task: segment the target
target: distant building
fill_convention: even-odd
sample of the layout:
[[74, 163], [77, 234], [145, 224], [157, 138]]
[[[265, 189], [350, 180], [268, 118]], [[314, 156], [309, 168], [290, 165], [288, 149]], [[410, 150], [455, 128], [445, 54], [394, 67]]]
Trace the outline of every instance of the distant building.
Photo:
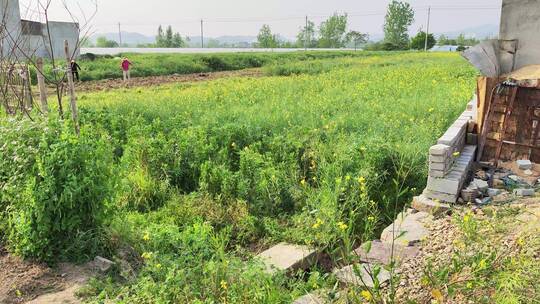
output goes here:
[[[72, 53], [79, 40], [79, 34], [80, 32], [78, 23], [49, 21], [48, 24], [27, 20], [21, 19], [19, 0], [0, 0], [0, 25], [4, 26], [3, 30], [0, 30], [0, 43], [3, 54], [2, 58], [10, 54], [16, 42], [19, 47], [15, 55], [21, 59], [19, 54], [23, 53], [31, 57], [54, 58], [56, 59], [65, 58], [64, 49], [64, 40], [68, 40]], [[74, 55], [78, 57], [80, 51], [77, 50]]]

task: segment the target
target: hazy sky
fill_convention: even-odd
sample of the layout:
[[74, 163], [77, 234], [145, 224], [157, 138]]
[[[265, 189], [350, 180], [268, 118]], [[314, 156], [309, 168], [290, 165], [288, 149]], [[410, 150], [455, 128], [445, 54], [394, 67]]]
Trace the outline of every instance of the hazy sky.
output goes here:
[[[149, 35], [155, 34], [158, 24], [172, 25], [175, 30], [185, 35], [199, 35], [200, 18], [205, 19], [205, 36], [238, 35], [256, 35], [262, 24], [270, 24], [273, 31], [287, 37], [294, 37], [303, 23], [306, 14], [317, 24], [336, 11], [349, 13], [349, 28], [372, 34], [382, 33], [382, 26], [387, 5], [390, 0], [234, 0], [181, 0], [98, 0], [98, 11], [93, 23], [93, 30], [98, 33], [118, 31], [118, 22], [122, 24], [122, 31], [137, 32]], [[427, 16], [427, 7], [432, 6], [431, 28], [433, 32], [445, 32], [483, 25], [499, 23], [501, 0], [408, 0], [416, 10], [415, 22], [410, 31], [414, 32], [426, 24]], [[61, 0], [51, 0], [57, 3], [51, 14], [54, 19], [65, 19], [64, 9], [59, 9]], [[89, 0], [66, 0], [69, 4], [80, 3], [85, 10], [90, 10]], [[33, 0], [20, 0], [31, 4]], [[22, 10], [27, 5], [23, 3]]]

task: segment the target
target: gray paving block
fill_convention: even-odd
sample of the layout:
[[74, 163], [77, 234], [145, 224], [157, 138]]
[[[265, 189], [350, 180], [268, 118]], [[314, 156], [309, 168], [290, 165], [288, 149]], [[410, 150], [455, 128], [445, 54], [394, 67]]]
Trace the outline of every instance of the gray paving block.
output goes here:
[[[404, 260], [416, 256], [419, 252], [418, 247], [412, 246], [404, 246], [397, 244], [385, 243], [378, 240], [374, 241], [365, 243], [354, 251], [355, 255], [359, 256], [361, 262], [374, 264], [389, 265], [393, 259], [394, 262], [399, 263]], [[368, 247], [371, 250], [367, 251]]]
[[535, 196], [535, 190], [533, 189], [515, 189], [514, 191], [514, 195], [522, 197], [530, 197]]
[[432, 200], [441, 202], [452, 203], [452, 204], [456, 203], [459, 197], [459, 194], [450, 194], [433, 191], [426, 189], [423, 193], [426, 197]]
[[[353, 286], [368, 288], [373, 288], [375, 287], [373, 278], [375, 277], [374, 272], [374, 268], [379, 266], [375, 266], [366, 263], [360, 264], [350, 265], [333, 271], [334, 274], [339, 281], [346, 285]], [[390, 273], [381, 267], [380, 272], [377, 276], [378, 281], [381, 285], [387, 282], [391, 279]]]
[[383, 232], [380, 238], [382, 242], [400, 244], [398, 245], [407, 246], [413, 245], [424, 239], [430, 232], [424, 227], [423, 221], [426, 217], [430, 217], [430, 215], [424, 212], [418, 212], [418, 213], [409, 215], [403, 218], [396, 219], [393, 224], [389, 225]]
[[261, 253], [257, 257], [265, 264], [267, 272], [272, 274], [279, 271], [290, 272], [299, 269], [304, 269], [308, 268], [317, 262], [317, 250], [304, 246], [295, 245], [284, 243], [280, 243]]

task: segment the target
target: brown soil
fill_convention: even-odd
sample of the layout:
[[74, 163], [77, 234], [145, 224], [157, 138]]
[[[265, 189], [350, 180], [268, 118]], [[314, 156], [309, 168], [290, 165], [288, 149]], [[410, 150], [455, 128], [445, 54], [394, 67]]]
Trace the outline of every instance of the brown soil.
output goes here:
[[246, 70], [205, 73], [201, 73], [181, 75], [175, 74], [176, 75], [143, 77], [132, 78], [130, 82], [126, 83], [119, 79], [110, 79], [95, 81], [82, 82], [76, 83], [76, 89], [78, 92], [99, 91], [133, 87], [142, 87], [155, 86], [172, 83], [188, 83], [208, 81], [224, 78], [233, 77], [261, 77], [263, 74], [260, 69], [244, 69]]
[[90, 270], [83, 267], [66, 264], [60, 264], [57, 269], [52, 269], [45, 265], [36, 262], [26, 261], [8, 254], [4, 249], [0, 247], [0, 303], [4, 304], [23, 303], [39, 303], [44, 304], [51, 303], [78, 303], [79, 301], [75, 296], [75, 291], [86, 282], [91, 275]]

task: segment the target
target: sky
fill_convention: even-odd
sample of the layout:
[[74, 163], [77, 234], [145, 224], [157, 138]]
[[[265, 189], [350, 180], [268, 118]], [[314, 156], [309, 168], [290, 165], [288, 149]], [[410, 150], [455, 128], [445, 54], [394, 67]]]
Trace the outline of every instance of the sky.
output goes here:
[[[269, 24], [273, 32], [289, 38], [294, 37], [305, 22], [305, 16], [318, 24], [335, 12], [349, 14], [349, 29], [376, 35], [381, 33], [387, 5], [391, 0], [226, 0], [152, 0], [148, 1], [132, 0], [97, 0], [97, 12], [91, 24], [93, 33], [118, 32], [118, 22], [124, 32], [136, 32], [148, 35], [155, 35], [158, 25], [171, 25], [175, 30], [186, 36], [195, 36], [200, 34], [200, 19], [204, 20], [204, 32], [207, 37], [242, 35], [255, 36], [263, 24]], [[409, 30], [413, 32], [426, 27], [428, 6], [432, 7], [430, 32], [438, 33], [455, 31], [488, 24], [499, 25], [501, 0], [404, 0], [411, 4], [415, 10], [415, 21]], [[81, 17], [79, 7], [88, 15], [93, 9], [89, 3], [96, 0], [50, 0], [54, 3], [50, 10], [51, 20], [66, 20], [66, 13], [61, 4], [64, 1]], [[30, 14], [34, 11], [38, 0], [21, 0], [21, 10]]]

